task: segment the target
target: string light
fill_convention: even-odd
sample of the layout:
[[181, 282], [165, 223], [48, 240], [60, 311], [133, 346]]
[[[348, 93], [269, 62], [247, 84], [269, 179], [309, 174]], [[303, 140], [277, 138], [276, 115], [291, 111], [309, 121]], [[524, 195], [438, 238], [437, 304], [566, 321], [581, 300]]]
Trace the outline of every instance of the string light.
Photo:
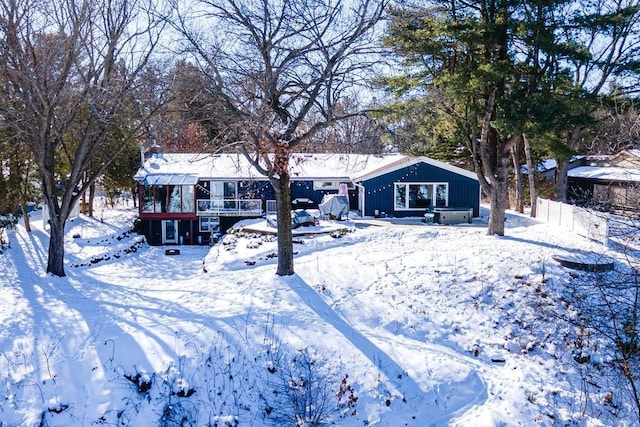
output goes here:
[[[263, 183], [263, 181], [253, 181], [249, 182], [239, 182], [237, 187], [243, 188], [244, 192], [238, 193], [242, 196], [253, 194], [259, 196], [264, 194], [267, 192], [267, 188], [271, 185], [268, 181]], [[405, 173], [399, 178], [398, 182], [403, 182], [410, 178], [418, 175], [420, 165], [416, 164], [408, 167]], [[367, 192], [368, 195], [379, 193], [392, 188], [395, 186], [392, 184], [387, 184], [374, 189], [369, 189]], [[291, 183], [298, 188], [302, 188], [306, 190], [311, 190], [312, 186], [309, 186], [309, 181], [303, 181], [295, 180]], [[211, 196], [211, 192], [198, 183], [197, 187], [202, 191]], [[314, 190], [326, 195], [331, 192], [331, 190]], [[252, 185], [262, 183], [259, 187], [252, 189]]]

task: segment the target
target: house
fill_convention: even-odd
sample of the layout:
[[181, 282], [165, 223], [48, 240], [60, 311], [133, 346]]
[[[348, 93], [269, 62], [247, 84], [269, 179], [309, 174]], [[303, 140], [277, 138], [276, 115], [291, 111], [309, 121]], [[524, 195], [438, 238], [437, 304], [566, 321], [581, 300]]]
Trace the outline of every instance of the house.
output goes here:
[[[535, 173], [542, 178], [545, 182], [553, 182], [555, 179], [557, 168], [557, 163], [556, 159], [552, 158], [543, 161], [537, 164], [535, 169]], [[586, 156], [578, 155], [571, 158], [567, 167], [568, 170], [578, 167], [584, 164]], [[521, 168], [523, 174], [526, 175], [528, 172], [527, 165], [523, 164]]]
[[[270, 182], [262, 175], [240, 154], [172, 154], [152, 153], [146, 156], [134, 178], [139, 184], [139, 229], [151, 244], [208, 244], [216, 233], [223, 232], [241, 219], [261, 217], [266, 211], [275, 211], [275, 194]], [[429, 207], [459, 207], [472, 208], [474, 217], [479, 215], [480, 189], [478, 180], [474, 173], [448, 164], [424, 157], [414, 157], [398, 154], [373, 155], [353, 154], [293, 154], [290, 163], [292, 209], [316, 207], [326, 194], [348, 194], [350, 210], [357, 210], [362, 216], [422, 216]]]
[[581, 165], [568, 170], [567, 191], [569, 200], [577, 205], [590, 206], [595, 206], [601, 209], [614, 211], [622, 213], [640, 213], [640, 149], [624, 150], [615, 155], [609, 156], [587, 156], [583, 158]]

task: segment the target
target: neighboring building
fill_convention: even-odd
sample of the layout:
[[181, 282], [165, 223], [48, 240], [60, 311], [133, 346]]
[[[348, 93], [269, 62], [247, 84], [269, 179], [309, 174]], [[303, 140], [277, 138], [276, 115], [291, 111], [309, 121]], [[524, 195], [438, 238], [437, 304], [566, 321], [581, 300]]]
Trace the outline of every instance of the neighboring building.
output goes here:
[[637, 214], [640, 210], [640, 149], [626, 150], [612, 156], [587, 156], [583, 158], [582, 164], [568, 171], [567, 191], [569, 200], [576, 204], [586, 206], [593, 206], [603, 210]]
[[[557, 168], [557, 163], [556, 159], [548, 159], [536, 165], [536, 174], [540, 176], [545, 181], [550, 182], [554, 182]], [[570, 159], [568, 166], [568, 170], [581, 166], [584, 162], [586, 156], [575, 156]], [[525, 163], [521, 169], [523, 174], [527, 175], [527, 167]]]
[[[208, 244], [215, 233], [223, 232], [241, 219], [260, 217], [267, 211], [275, 211], [274, 191], [267, 178], [259, 174], [241, 154], [166, 154], [156, 153], [148, 156], [134, 177], [139, 184], [140, 209], [139, 228], [150, 244]], [[422, 216], [428, 208], [437, 206], [473, 208], [474, 217], [479, 215], [480, 189], [476, 175], [463, 169], [425, 157], [412, 157], [398, 154], [378, 155], [344, 154], [296, 154], [291, 157], [290, 167], [292, 208], [315, 208], [326, 194], [348, 193], [351, 210], [356, 210], [363, 216], [383, 215], [396, 217]]]

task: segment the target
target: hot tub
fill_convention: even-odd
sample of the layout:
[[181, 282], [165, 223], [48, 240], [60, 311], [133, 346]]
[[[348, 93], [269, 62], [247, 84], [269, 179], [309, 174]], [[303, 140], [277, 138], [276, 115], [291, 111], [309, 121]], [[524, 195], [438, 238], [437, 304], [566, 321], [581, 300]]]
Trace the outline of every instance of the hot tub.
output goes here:
[[440, 224], [449, 224], [472, 223], [473, 213], [473, 208], [438, 207], [430, 209], [429, 213], [433, 213], [433, 222]]

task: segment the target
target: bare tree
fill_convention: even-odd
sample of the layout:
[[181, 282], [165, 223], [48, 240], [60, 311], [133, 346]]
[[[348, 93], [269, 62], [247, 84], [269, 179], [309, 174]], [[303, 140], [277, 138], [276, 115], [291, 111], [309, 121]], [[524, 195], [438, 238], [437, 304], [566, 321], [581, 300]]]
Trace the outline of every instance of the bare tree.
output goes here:
[[[0, 4], [0, 80], [3, 84], [1, 93], [0, 116], [17, 140], [29, 146], [42, 176], [42, 190], [46, 206], [50, 213], [50, 237], [47, 272], [64, 277], [64, 227], [72, 208], [84, 191], [99, 178], [114, 156], [130, 139], [138, 137], [143, 121], [138, 119], [149, 112], [138, 108], [135, 116], [126, 122], [115, 120], [123, 114], [125, 106], [140, 105], [131, 103], [137, 78], [147, 64], [158, 39], [160, 27], [143, 8], [142, 2], [77, 0], [6, 0]], [[99, 159], [101, 164], [91, 165], [93, 159]]]
[[626, 149], [635, 149], [640, 148], [640, 113], [638, 110], [637, 101], [630, 99], [622, 99], [610, 106], [606, 106], [594, 113], [599, 123], [591, 138], [586, 138], [582, 141], [582, 145], [581, 149], [588, 154], [615, 154]]
[[[231, 141], [241, 146], [246, 156], [261, 173], [268, 177], [275, 190], [278, 220], [278, 275], [290, 275], [294, 273], [291, 223], [290, 156], [303, 142], [311, 140], [318, 132], [359, 113], [337, 109], [350, 89], [363, 83], [375, 67], [375, 52], [378, 42], [375, 30], [386, 4], [386, 0], [357, 0], [352, 2], [277, 0], [227, 0], [219, 1], [195, 0], [188, 13], [180, 9], [181, 3], [174, 0], [176, 29], [187, 39], [190, 50], [215, 83], [219, 98], [225, 99], [225, 108], [235, 116], [235, 134], [240, 136]], [[201, 30], [205, 22], [212, 23], [216, 39], [207, 38]]]
[[[577, 88], [587, 95], [578, 100], [578, 116], [585, 118], [592, 116], [598, 104], [586, 102], [589, 98], [593, 99], [604, 94], [615, 97], [631, 94], [638, 91], [638, 53], [640, 49], [640, 8], [637, 0], [617, 0], [611, 1], [599, 0], [592, 1], [566, 2], [568, 9], [566, 16], [572, 16], [574, 10], [582, 10], [581, 14], [573, 20], [573, 24], [565, 27], [563, 38], [570, 43], [578, 42], [588, 48], [588, 55], [580, 55], [569, 62], [569, 67]], [[576, 152], [584, 135], [592, 124], [587, 120], [577, 120], [575, 124], [571, 124], [562, 134], [568, 152]], [[557, 164], [555, 182], [555, 199], [565, 203], [567, 196], [567, 175], [570, 157], [556, 158]]]
[[[311, 152], [352, 153], [378, 154], [388, 151], [385, 143], [383, 137], [386, 131], [376, 118], [366, 114], [350, 117], [337, 123], [336, 125], [318, 132], [312, 139], [303, 143], [300, 151]], [[357, 111], [363, 108], [356, 105], [349, 99], [343, 99], [336, 108], [337, 114], [347, 113], [351, 111]], [[314, 121], [313, 117], [308, 121]], [[318, 120], [322, 120], [321, 116]]]
[[[582, 275], [575, 275], [571, 285], [566, 288], [570, 290], [570, 309], [563, 309], [564, 313], [578, 313], [571, 321], [576, 322], [582, 336], [589, 336], [588, 340], [579, 337], [576, 341], [576, 352], [575, 359], [581, 363], [590, 362], [601, 365], [591, 367], [609, 375], [614, 387], [607, 398], [613, 407], [620, 406], [619, 413], [628, 410], [636, 413], [627, 415], [636, 423], [640, 422], [640, 260], [637, 249], [637, 237], [640, 230], [640, 223], [637, 219], [618, 216], [611, 216], [608, 221], [610, 245], [616, 248], [618, 255], [614, 270], [605, 272], [595, 272]], [[603, 259], [595, 259], [601, 266], [614, 260], [603, 255]], [[597, 362], [592, 360], [592, 354], [598, 354]]]

